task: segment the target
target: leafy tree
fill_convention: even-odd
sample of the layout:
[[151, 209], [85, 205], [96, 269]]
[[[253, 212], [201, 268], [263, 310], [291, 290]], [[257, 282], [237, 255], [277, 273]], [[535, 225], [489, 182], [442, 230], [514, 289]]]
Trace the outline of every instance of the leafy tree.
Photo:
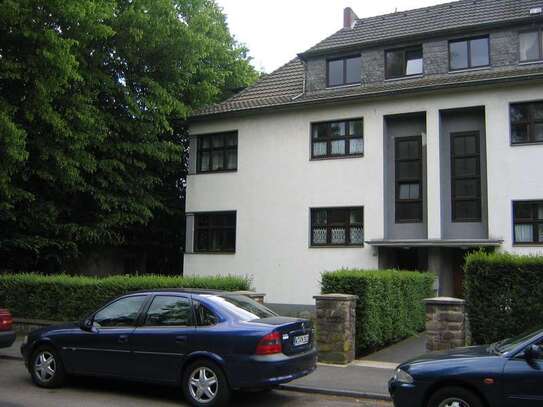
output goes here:
[[157, 245], [174, 250], [180, 244], [182, 225], [171, 223], [182, 219], [183, 178], [185, 174], [186, 130], [182, 124], [192, 110], [226, 97], [231, 89], [247, 86], [258, 77], [250, 65], [246, 52], [231, 36], [220, 8], [211, 0], [0, 0], [0, 164], [0, 266], [15, 268], [56, 268], [90, 250], [105, 246], [135, 244], [145, 235]]

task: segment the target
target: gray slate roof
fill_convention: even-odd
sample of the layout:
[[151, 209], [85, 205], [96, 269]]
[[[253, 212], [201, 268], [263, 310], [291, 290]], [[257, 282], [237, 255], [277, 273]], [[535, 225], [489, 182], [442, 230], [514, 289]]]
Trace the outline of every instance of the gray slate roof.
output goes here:
[[332, 49], [356, 46], [364, 46], [389, 40], [415, 36], [463, 29], [467, 27], [492, 25], [507, 22], [521, 21], [535, 17], [530, 16], [530, 9], [543, 6], [543, 0], [463, 0], [459, 1], [368, 18], [358, 19], [353, 29], [342, 29], [319, 43], [305, 52], [304, 55], [319, 53]]
[[[371, 97], [402, 93], [507, 81], [531, 78], [543, 79], [543, 65], [528, 65], [432, 76], [409, 80], [391, 81], [304, 93], [304, 66], [299, 56], [270, 74], [265, 76], [251, 86], [223, 102], [208, 106], [193, 113], [191, 119], [200, 119], [213, 116], [269, 109], [288, 108], [310, 104]], [[530, 8], [543, 6], [543, 0], [463, 0], [455, 2], [403, 12], [357, 20], [355, 27], [351, 30], [341, 30], [305, 52], [328, 52], [333, 49], [355, 46], [362, 47], [371, 43], [420, 34], [429, 35], [434, 32], [500, 23], [521, 21], [530, 18], [529, 13]]]

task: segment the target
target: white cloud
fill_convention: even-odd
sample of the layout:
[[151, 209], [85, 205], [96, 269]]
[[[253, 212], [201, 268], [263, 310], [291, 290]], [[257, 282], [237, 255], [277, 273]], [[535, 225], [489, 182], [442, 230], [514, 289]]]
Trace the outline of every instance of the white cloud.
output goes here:
[[447, 0], [382, 0], [378, 1], [358, 0], [216, 0], [225, 12], [230, 29], [238, 41], [245, 44], [249, 49], [255, 67], [269, 73], [295, 57], [297, 53], [304, 51], [341, 28], [343, 21], [343, 9], [349, 5], [359, 17], [366, 17], [411, 9], [447, 2]]

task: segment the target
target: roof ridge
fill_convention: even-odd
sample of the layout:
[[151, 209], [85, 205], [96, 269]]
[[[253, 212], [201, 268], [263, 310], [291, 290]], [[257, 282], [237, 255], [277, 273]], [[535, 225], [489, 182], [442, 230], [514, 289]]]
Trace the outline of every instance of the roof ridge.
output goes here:
[[449, 7], [454, 4], [468, 2], [477, 3], [483, 0], [456, 0], [448, 2], [421, 7], [408, 9], [409, 10], [398, 11], [366, 17], [361, 18], [357, 18], [356, 21], [357, 22], [365, 20], [381, 18], [385, 17], [390, 16], [417, 11], [430, 10], [428, 9], [444, 7], [446, 6]]

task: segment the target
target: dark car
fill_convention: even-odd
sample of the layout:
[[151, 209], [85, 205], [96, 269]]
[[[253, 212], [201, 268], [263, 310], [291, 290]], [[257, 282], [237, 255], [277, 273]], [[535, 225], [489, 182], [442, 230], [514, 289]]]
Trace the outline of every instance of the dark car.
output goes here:
[[401, 364], [396, 371], [394, 376], [389, 382], [389, 390], [396, 407], [528, 407], [543, 406], [543, 329], [538, 329], [511, 339], [507, 339], [488, 346], [480, 346], [461, 348], [446, 352], [429, 353]]
[[11, 313], [6, 309], [0, 308], [0, 348], [4, 348], [9, 347], [12, 345], [16, 338], [16, 333], [12, 330], [13, 319]]
[[173, 290], [132, 293], [115, 299], [81, 322], [37, 330], [28, 335], [20, 349], [35, 385], [48, 388], [60, 386], [66, 374], [104, 376], [181, 386], [188, 401], [195, 406], [214, 406], [226, 404], [232, 389], [266, 389], [308, 374], [316, 368], [316, 351], [313, 345], [313, 328], [309, 320], [279, 316], [264, 306], [245, 296], [222, 292]]

